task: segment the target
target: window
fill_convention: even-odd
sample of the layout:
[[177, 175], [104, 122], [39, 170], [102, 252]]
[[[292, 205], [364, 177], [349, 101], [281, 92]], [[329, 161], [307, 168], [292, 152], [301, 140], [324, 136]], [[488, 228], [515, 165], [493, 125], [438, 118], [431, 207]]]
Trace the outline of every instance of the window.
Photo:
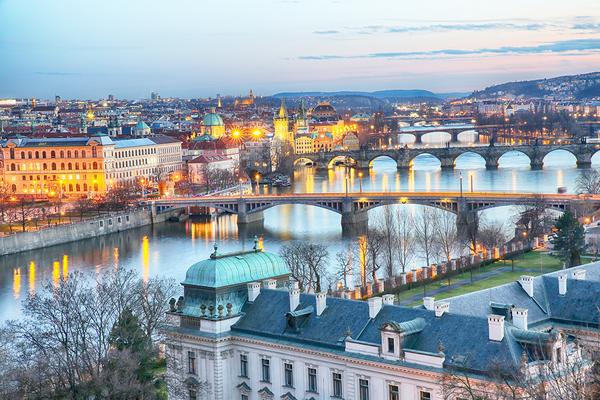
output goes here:
[[388, 353], [394, 353], [395, 351], [395, 342], [394, 338], [387, 338], [387, 349]]
[[263, 358], [261, 362], [262, 368], [262, 381], [266, 382], [270, 382], [270, 360], [265, 358]]
[[243, 377], [248, 377], [248, 356], [245, 354], [240, 354], [240, 376]]
[[310, 368], [309, 366], [308, 371], [308, 391], [317, 393], [317, 372], [316, 368]]
[[337, 373], [335, 371], [332, 375], [333, 383], [333, 396], [336, 397], [342, 397], [342, 377], [341, 373]]
[[431, 394], [430, 392], [421, 390], [420, 393], [420, 400], [431, 400]]
[[366, 379], [359, 379], [359, 399], [362, 400], [369, 400], [369, 381]]
[[289, 363], [284, 363], [284, 386], [291, 387], [293, 387], [293, 364]]
[[248, 400], [248, 396], [245, 394], [241, 394], [241, 395], [240, 399], [243, 400]]
[[189, 389], [188, 393], [189, 395], [189, 400], [197, 400], [197, 393], [195, 389]]
[[400, 395], [399, 386], [395, 385], [390, 385], [389, 388], [389, 400], [400, 400]]
[[188, 373], [196, 375], [196, 357], [195, 352], [191, 351], [188, 351]]

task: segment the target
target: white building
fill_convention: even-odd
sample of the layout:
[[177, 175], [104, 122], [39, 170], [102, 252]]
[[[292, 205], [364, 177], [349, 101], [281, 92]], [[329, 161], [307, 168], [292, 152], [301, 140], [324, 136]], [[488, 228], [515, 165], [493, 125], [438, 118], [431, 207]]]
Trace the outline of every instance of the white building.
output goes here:
[[[259, 250], [256, 244], [254, 250], [229, 254], [213, 253], [210, 258], [189, 267], [183, 284], [185, 294], [177, 300], [171, 299], [168, 323], [165, 327], [170, 399], [264, 400], [271, 399], [442, 400], [440, 380], [451, 368], [463, 368], [474, 382], [489, 387], [490, 371], [497, 365], [514, 370], [542, 364], [562, 366], [570, 356], [575, 342], [569, 343], [563, 329], [571, 335], [578, 330], [596, 331], [598, 322], [594, 313], [579, 306], [587, 301], [591, 306], [600, 287], [599, 267], [586, 271], [596, 279], [591, 283], [585, 280], [585, 271], [568, 275], [563, 272], [537, 277], [523, 277], [520, 282], [501, 286], [491, 295], [484, 291], [437, 303], [431, 298], [424, 298], [424, 307], [414, 308], [395, 306], [391, 295], [362, 301], [328, 297], [323, 293], [301, 294], [295, 282], [288, 284], [288, 272], [281, 257]], [[554, 328], [554, 321], [560, 321], [561, 332]], [[569, 321], [579, 321], [570, 327]], [[580, 326], [584, 320], [588, 328]]]

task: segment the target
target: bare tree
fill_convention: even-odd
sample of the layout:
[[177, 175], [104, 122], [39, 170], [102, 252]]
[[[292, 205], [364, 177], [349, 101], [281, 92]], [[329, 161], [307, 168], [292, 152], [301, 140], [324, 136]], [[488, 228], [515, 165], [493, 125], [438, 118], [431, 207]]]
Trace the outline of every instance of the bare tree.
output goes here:
[[387, 277], [393, 277], [395, 274], [395, 261], [397, 258], [397, 247], [398, 235], [397, 230], [398, 222], [395, 214], [392, 208], [388, 206], [384, 208], [383, 216], [381, 220], [376, 221], [377, 228], [381, 234], [383, 242], [382, 245], [382, 261], [385, 273]]
[[435, 236], [439, 252], [447, 261], [450, 261], [457, 251], [459, 246], [458, 234], [456, 224], [456, 217], [449, 212], [442, 211], [438, 211], [434, 221], [434, 226]]
[[428, 266], [430, 263], [437, 259], [435, 218], [436, 218], [435, 212], [431, 209], [424, 206], [415, 219], [415, 228], [416, 244], [422, 255], [425, 259]]
[[547, 205], [542, 196], [534, 196], [531, 203], [520, 207], [518, 213], [515, 224], [525, 232], [528, 238], [533, 238], [541, 235], [548, 231], [552, 224], [550, 216], [546, 210]]
[[343, 289], [348, 289], [348, 279], [354, 275], [354, 267], [353, 262], [352, 251], [347, 250], [345, 251], [339, 251], [336, 255], [336, 262], [337, 268], [335, 276], [337, 280], [342, 282]]
[[595, 169], [584, 169], [578, 177], [576, 181], [576, 189], [577, 193], [584, 194], [600, 194], [600, 172]]
[[364, 268], [362, 272], [362, 287], [366, 286], [367, 278], [369, 278], [371, 282], [376, 283], [377, 281], [377, 274], [379, 270], [383, 265], [382, 259], [384, 255], [384, 235], [378, 228], [369, 228], [364, 235], [359, 237], [358, 256], [362, 267]]
[[298, 282], [301, 290], [311, 292], [311, 291], [320, 292], [322, 289], [322, 284], [326, 274], [326, 270], [329, 254], [325, 245], [302, 242], [291, 242], [281, 247], [280, 254], [287, 265], [293, 278]]
[[415, 255], [415, 245], [414, 222], [413, 216], [404, 209], [398, 211], [396, 216], [397, 224], [397, 248], [398, 262], [402, 270], [404, 274], [414, 259]]
[[480, 228], [479, 239], [480, 237], [480, 242], [489, 252], [494, 248], [503, 246], [506, 242], [507, 238], [504, 224], [496, 222], [494, 223], [485, 223], [483, 227]]

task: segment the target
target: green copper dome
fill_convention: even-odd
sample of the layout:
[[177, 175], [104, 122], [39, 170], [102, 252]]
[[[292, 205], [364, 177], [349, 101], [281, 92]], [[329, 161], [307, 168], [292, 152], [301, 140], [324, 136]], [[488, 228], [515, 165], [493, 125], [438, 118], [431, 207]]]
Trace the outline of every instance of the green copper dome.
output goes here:
[[206, 126], [224, 126], [224, 123], [220, 115], [216, 113], [214, 108], [212, 108], [210, 113], [206, 114], [203, 119], [203, 125]]
[[135, 129], [136, 130], [150, 130], [150, 128], [146, 123], [141, 120], [136, 124]]
[[214, 252], [209, 259], [201, 261], [191, 266], [188, 270], [183, 285], [210, 288], [219, 288], [247, 283], [272, 278], [276, 278], [289, 275], [289, 272], [283, 259], [278, 255], [258, 250], [226, 254], [220, 255]]

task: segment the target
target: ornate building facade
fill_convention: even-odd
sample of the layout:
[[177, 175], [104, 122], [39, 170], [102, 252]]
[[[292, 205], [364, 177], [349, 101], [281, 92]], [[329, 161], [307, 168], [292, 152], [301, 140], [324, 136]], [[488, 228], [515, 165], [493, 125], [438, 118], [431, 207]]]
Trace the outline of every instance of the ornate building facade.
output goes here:
[[[424, 307], [414, 308], [394, 305], [394, 295], [374, 297], [364, 301], [327, 297], [325, 293], [303, 294], [295, 281], [288, 281], [289, 273], [280, 256], [263, 251], [256, 245], [251, 251], [223, 254], [216, 251], [209, 258], [190, 267], [183, 282], [184, 294], [177, 300], [171, 300], [165, 328], [170, 398], [187, 400], [216, 399], [263, 400], [267, 399], [440, 400], [445, 397], [441, 379], [453, 371], [468, 374], [472, 387], [478, 390], [494, 389], [493, 372], [498, 366], [510, 370], [526, 370], [543, 383], [547, 376], [535, 375], [539, 367], [566, 368], [574, 360], [581, 359], [581, 342], [590, 335], [598, 339], [598, 313], [594, 306], [600, 286], [600, 263], [593, 264], [534, 278], [525, 276], [519, 281], [493, 289], [438, 302], [433, 298], [424, 298]], [[461, 392], [455, 391], [452, 398], [461, 398]]]

